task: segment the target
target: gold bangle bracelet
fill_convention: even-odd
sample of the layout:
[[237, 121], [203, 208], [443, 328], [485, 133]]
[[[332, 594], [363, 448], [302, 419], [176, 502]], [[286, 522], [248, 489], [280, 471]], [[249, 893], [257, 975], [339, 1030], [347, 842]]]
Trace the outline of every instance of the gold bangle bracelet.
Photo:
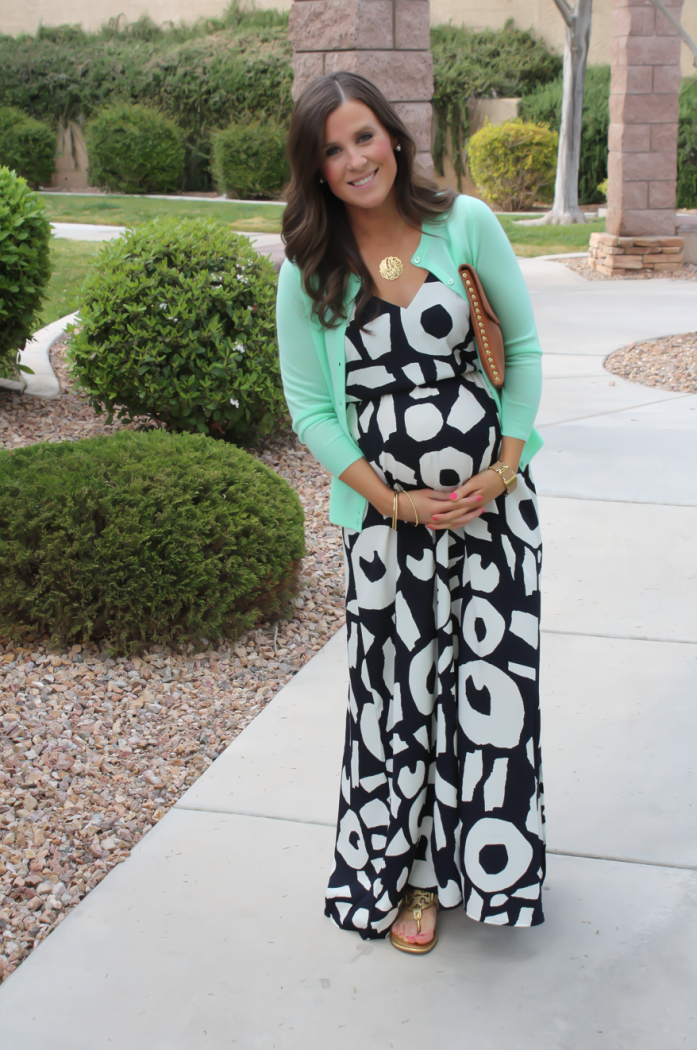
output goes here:
[[395, 530], [397, 529], [398, 512], [398, 501], [399, 493], [395, 490], [393, 498], [392, 523], [392, 529]]
[[415, 516], [415, 526], [418, 526], [419, 522], [418, 515], [415, 505], [409, 493], [405, 491], [404, 493], [407, 497], [413, 508]]

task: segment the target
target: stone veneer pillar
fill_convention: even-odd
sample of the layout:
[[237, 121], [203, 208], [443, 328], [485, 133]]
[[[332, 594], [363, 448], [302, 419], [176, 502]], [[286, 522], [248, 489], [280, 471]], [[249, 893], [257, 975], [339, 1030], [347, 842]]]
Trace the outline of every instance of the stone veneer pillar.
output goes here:
[[[675, 203], [677, 167], [678, 101], [680, 82], [680, 39], [675, 29], [649, 0], [613, 0], [611, 57], [612, 67], [608, 170], [608, 195], [607, 234], [594, 234], [591, 238], [591, 264], [610, 272], [621, 269], [673, 269], [682, 263], [682, 238], [675, 237], [676, 219]], [[684, 0], [665, 0], [666, 4], [679, 20]]]
[[294, 0], [290, 14], [290, 36], [294, 52], [293, 60], [294, 74], [293, 97], [297, 98], [303, 88], [317, 76], [341, 70], [358, 73], [373, 81], [393, 104], [416, 140], [418, 161], [423, 169], [432, 174], [431, 145], [431, 100], [433, 91], [432, 58], [430, 51], [430, 0]]

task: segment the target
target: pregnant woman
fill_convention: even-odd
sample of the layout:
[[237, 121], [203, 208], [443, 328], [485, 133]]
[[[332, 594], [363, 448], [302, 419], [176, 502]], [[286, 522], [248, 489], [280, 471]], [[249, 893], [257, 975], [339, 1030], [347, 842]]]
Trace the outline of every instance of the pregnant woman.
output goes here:
[[[541, 353], [528, 292], [509, 242], [493, 213], [479, 200], [441, 190], [414, 168], [415, 142], [398, 115], [376, 87], [360, 76], [340, 71], [310, 83], [295, 105], [288, 143], [292, 174], [282, 229], [288, 258], [280, 272], [277, 316], [282, 375], [294, 430], [333, 477], [329, 516], [344, 529], [349, 696], [334, 867], [326, 896], [326, 913], [337, 925], [369, 938], [389, 937], [399, 950], [424, 953], [436, 944], [437, 909], [463, 906], [473, 920], [503, 926], [530, 926], [543, 922], [541, 895], [545, 864], [539, 706], [539, 578], [541, 547], [536, 498], [528, 463], [542, 443], [533, 428], [541, 387]], [[472, 265], [501, 324], [505, 349], [505, 381], [499, 393], [480, 368], [468, 300], [458, 266]]]

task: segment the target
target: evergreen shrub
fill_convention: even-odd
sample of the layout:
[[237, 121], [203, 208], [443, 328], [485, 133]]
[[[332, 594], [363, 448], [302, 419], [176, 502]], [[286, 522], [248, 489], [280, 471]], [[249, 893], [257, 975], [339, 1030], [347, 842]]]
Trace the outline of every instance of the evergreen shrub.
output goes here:
[[50, 126], [24, 113], [17, 107], [0, 107], [0, 165], [7, 167], [26, 179], [32, 189], [49, 184], [55, 169], [56, 135]]
[[290, 174], [286, 154], [286, 133], [283, 127], [274, 122], [256, 122], [235, 124], [212, 134], [212, 170], [214, 179], [219, 190], [231, 197], [244, 199], [254, 196], [272, 197], [278, 195]]
[[[598, 187], [607, 177], [609, 117], [610, 65], [587, 66], [584, 92], [579, 173], [579, 201], [585, 205], [602, 201], [603, 197]], [[559, 131], [561, 121], [562, 81], [561, 77], [523, 97], [520, 106], [520, 116], [527, 121], [546, 124], [555, 131]]]
[[173, 430], [201, 432], [240, 443], [251, 442], [275, 429], [284, 410], [275, 328], [276, 275], [271, 262], [254, 250], [249, 239], [211, 221], [166, 219], [143, 224], [115, 241], [106, 242], [80, 296], [81, 329], [70, 345], [72, 374], [96, 411], [128, 420], [141, 415], [160, 421]]
[[50, 632], [54, 643], [64, 645], [75, 640], [106, 639], [118, 651], [134, 651], [146, 643], [177, 644], [190, 639], [232, 637], [265, 619], [283, 617], [298, 586], [300, 562], [305, 553], [303, 511], [296, 493], [285, 481], [242, 449], [197, 435], [175, 435], [155, 430], [138, 433], [129, 431], [72, 442], [39, 444], [0, 454], [0, 631], [18, 639], [33, 632]]
[[25, 180], [6, 167], [0, 167], [0, 371], [5, 374], [16, 372], [17, 351], [22, 348], [31, 334], [34, 321], [43, 301], [50, 276], [50, 225], [45, 213], [45, 205], [38, 194], [30, 190]]
[[697, 75], [689, 78], [684, 78], [681, 85], [679, 108], [677, 208], [697, 208]]
[[153, 109], [128, 103], [118, 103], [103, 110], [88, 123], [86, 136], [89, 160], [89, 180], [93, 185], [124, 193], [163, 193], [180, 187], [185, 158], [182, 133], [174, 122]]
[[526, 210], [541, 200], [551, 199], [557, 164], [558, 134], [545, 127], [515, 119], [496, 125], [488, 123], [469, 139], [468, 152], [470, 169], [475, 183], [489, 203], [505, 211]]

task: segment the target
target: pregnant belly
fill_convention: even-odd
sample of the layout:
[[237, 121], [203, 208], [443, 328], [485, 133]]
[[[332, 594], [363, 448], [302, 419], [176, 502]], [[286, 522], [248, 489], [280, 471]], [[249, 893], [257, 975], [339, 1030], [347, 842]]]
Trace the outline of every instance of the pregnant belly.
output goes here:
[[457, 487], [495, 461], [500, 441], [500, 427], [495, 403], [478, 372], [443, 381], [436, 387], [418, 387], [406, 392], [383, 395], [377, 399], [348, 404], [348, 418], [352, 434], [367, 460], [390, 487], [398, 484], [406, 489], [427, 487], [446, 492]]

